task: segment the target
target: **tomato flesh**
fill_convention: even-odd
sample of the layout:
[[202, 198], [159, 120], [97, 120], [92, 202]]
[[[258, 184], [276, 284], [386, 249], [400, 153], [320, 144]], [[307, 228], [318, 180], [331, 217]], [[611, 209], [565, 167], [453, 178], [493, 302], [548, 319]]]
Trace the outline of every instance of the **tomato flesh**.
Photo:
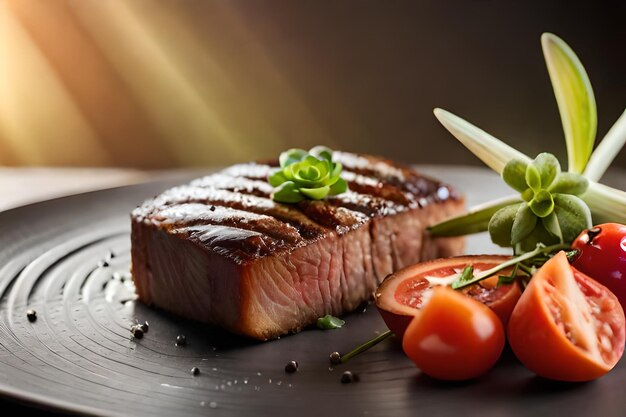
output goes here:
[[431, 297], [411, 322], [405, 332], [402, 344], [404, 352], [423, 372], [432, 377], [444, 380], [463, 380], [479, 377], [491, 369], [500, 357], [505, 341], [504, 329], [500, 320], [493, 311], [483, 304], [447, 287], [441, 287], [433, 289]]
[[517, 358], [530, 370], [540, 376], [552, 379], [566, 381], [587, 381], [600, 377], [612, 369], [622, 356], [626, 338], [624, 313], [616, 297], [605, 287], [584, 274], [571, 267], [564, 252], [560, 252], [546, 263], [533, 277], [512, 312], [507, 329], [508, 341]]
[[626, 225], [614, 223], [599, 224], [593, 228], [583, 231], [571, 246], [581, 252], [572, 264], [577, 269], [609, 288], [618, 298], [623, 308], [626, 308]]
[[[494, 255], [483, 255], [479, 256], [465, 256], [433, 260], [413, 265], [403, 269], [389, 276], [381, 285], [375, 293], [376, 304], [381, 315], [390, 330], [401, 338], [412, 319], [428, 300], [432, 293], [432, 288], [440, 286], [448, 286], [456, 279], [466, 266], [472, 265], [475, 273], [489, 269], [509, 259], [509, 257]], [[518, 283], [497, 286], [498, 277], [495, 276], [463, 289], [460, 292], [485, 304], [493, 310], [505, 326], [514, 307], [521, 294], [521, 289]], [[501, 274], [510, 274], [511, 270], [501, 271]]]

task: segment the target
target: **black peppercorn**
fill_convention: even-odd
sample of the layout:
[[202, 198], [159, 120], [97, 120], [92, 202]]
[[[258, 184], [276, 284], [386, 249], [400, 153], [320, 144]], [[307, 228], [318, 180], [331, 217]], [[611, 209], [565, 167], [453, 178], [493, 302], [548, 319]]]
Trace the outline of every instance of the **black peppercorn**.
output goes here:
[[329, 356], [330, 362], [335, 365], [341, 363], [341, 356], [339, 352], [332, 352]]
[[196, 376], [200, 374], [200, 371], [198, 367], [193, 367], [191, 370], [192, 375]]
[[131, 332], [134, 338], [139, 339], [143, 338], [144, 332], [141, 327], [140, 325], [134, 325], [132, 326], [131, 327]]
[[31, 323], [36, 321], [37, 319], [37, 314], [35, 310], [34, 309], [30, 309], [26, 311], [27, 318]]
[[147, 333], [149, 330], [149, 324], [146, 320], [143, 324], [139, 324], [139, 326], [144, 333]]
[[298, 368], [299, 366], [297, 361], [291, 360], [293, 361], [288, 362], [286, 366], [285, 367], [285, 372], [288, 373], [294, 373], [298, 371]]
[[346, 371], [342, 374], [341, 381], [341, 382], [345, 384], [355, 382], [357, 382], [359, 379], [358, 375], [354, 374], [350, 371]]
[[182, 335], [178, 335], [176, 339], [176, 345], [179, 346], [185, 346], [187, 341], [186, 338], [186, 336], [181, 334]]

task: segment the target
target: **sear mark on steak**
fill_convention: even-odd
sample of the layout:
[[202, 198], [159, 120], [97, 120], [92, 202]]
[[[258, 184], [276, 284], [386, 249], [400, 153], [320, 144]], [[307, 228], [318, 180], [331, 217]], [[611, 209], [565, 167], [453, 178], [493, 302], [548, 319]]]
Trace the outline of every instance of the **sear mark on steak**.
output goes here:
[[426, 226], [463, 211], [463, 199], [453, 188], [423, 176], [410, 167], [372, 156], [335, 152], [336, 160], [345, 166], [342, 175], [349, 185], [349, 192], [320, 201], [305, 200], [297, 204], [280, 204], [270, 198], [272, 188], [265, 179], [277, 166], [276, 162], [240, 164], [169, 190], [145, 202], [132, 212], [132, 261], [133, 277], [140, 300], [185, 317], [220, 326], [233, 332], [264, 340], [299, 331], [326, 314], [340, 315], [353, 310], [370, 296], [384, 277], [399, 268], [430, 258], [459, 254], [464, 246], [461, 238], [434, 239], [425, 232]]

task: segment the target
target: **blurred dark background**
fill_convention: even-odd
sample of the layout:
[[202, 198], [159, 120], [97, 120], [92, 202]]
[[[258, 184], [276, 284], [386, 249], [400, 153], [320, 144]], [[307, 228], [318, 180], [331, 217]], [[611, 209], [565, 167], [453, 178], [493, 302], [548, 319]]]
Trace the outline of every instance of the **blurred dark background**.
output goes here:
[[[158, 2], [139, 0], [122, 2], [90, 0], [63, 1], [3, 0], [0, 9], [0, 165], [39, 165], [128, 166], [148, 168], [216, 165], [274, 156], [287, 147], [309, 147], [319, 144], [419, 163], [480, 164], [437, 123], [432, 113], [433, 106], [447, 108], [532, 156], [545, 149], [565, 159], [562, 127], [541, 50], [540, 35], [547, 30], [560, 36], [575, 50], [588, 71], [597, 98], [599, 140], [626, 108], [626, 2], [386, 1], [202, 1], [186, 0]], [[623, 150], [614, 165], [626, 167], [626, 154]]]

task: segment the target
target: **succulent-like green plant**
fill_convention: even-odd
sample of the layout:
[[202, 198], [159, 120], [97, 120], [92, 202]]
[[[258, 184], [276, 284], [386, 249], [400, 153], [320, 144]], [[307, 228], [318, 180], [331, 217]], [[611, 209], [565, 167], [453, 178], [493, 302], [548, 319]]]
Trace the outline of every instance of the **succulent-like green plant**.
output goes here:
[[485, 203], [472, 209], [466, 214], [452, 218], [431, 227], [430, 233], [437, 236], [456, 236], [488, 230], [494, 243], [515, 248], [516, 252], [524, 252], [536, 247], [533, 242], [548, 244], [559, 241], [568, 244], [591, 222], [590, 216], [596, 224], [608, 222], [626, 223], [626, 192], [602, 184], [598, 182], [626, 142], [626, 110], [594, 150], [597, 122], [596, 104], [590, 81], [582, 64], [574, 52], [563, 40], [552, 34], [544, 33], [541, 39], [545, 59], [562, 120], [568, 157], [568, 173], [560, 173], [560, 166], [553, 156], [541, 154], [534, 161], [526, 155], [459, 117], [442, 109], [434, 109], [435, 116], [458, 140], [492, 169], [502, 175], [504, 180], [521, 194]]
[[554, 155], [547, 153], [541, 153], [530, 164], [516, 158], [508, 162], [503, 169], [502, 176], [506, 183], [521, 194], [521, 202], [512, 204], [499, 209], [490, 219], [488, 229], [493, 242], [503, 247], [516, 247], [522, 251], [532, 250], [540, 242], [546, 245], [573, 241], [583, 228], [591, 227], [591, 213], [587, 205], [577, 196], [584, 194], [588, 187], [588, 180], [580, 174], [568, 172], [561, 172], [560, 164]]
[[308, 151], [297, 149], [291, 149], [282, 153], [279, 158], [280, 168], [268, 176], [268, 181], [275, 189], [271, 196], [273, 200], [284, 203], [296, 203], [307, 198], [319, 201], [329, 195], [336, 195], [347, 191], [348, 187], [346, 181], [340, 176], [343, 164], [332, 162], [332, 150], [323, 146], [317, 146]]

